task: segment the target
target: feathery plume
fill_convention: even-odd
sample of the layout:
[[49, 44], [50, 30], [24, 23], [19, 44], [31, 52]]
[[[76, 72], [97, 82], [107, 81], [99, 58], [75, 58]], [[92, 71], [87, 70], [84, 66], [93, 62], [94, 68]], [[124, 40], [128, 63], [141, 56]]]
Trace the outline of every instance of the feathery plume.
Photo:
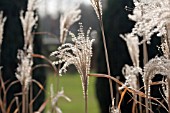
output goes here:
[[81, 14], [80, 16], [81, 10], [79, 9], [79, 5], [78, 5], [74, 7], [73, 7], [67, 11], [66, 10], [62, 16], [61, 14], [60, 21], [60, 42], [61, 44], [65, 43], [65, 42], [67, 35], [67, 31], [70, 27], [72, 25], [76, 22], [80, 20], [81, 16]]
[[126, 36], [120, 35], [121, 38], [125, 40], [127, 45], [130, 56], [132, 60], [134, 66], [139, 67], [139, 41], [138, 37], [134, 35], [131, 33], [127, 34], [124, 35]]
[[126, 86], [129, 87], [129, 88], [138, 90], [137, 82], [137, 80], [138, 82], [137, 77], [139, 73], [142, 74], [142, 69], [139, 67], [130, 66], [126, 64], [125, 65], [122, 70], [123, 75], [124, 75], [126, 80], [124, 85], [123, 86], [119, 88], [119, 90], [123, 89], [125, 85]]
[[170, 52], [168, 45], [167, 40], [163, 40], [165, 41], [161, 43], [163, 44], [160, 45], [160, 47], [163, 53], [163, 55], [165, 58], [169, 58], [169, 50]]
[[102, 20], [102, 7], [101, 0], [89, 0], [91, 1], [91, 5], [92, 5], [96, 13], [99, 20]]
[[3, 12], [1, 10], [0, 15], [0, 49], [1, 47], [1, 46], [3, 38], [3, 32], [4, 28], [3, 30], [6, 19], [6, 17], [3, 17]]
[[143, 36], [144, 38], [142, 42], [141, 43], [143, 43], [144, 41], [148, 41], [146, 42], [150, 43], [151, 37], [153, 34], [157, 33], [157, 36], [162, 36], [167, 34], [166, 27], [170, 22], [169, 18], [170, 16], [170, 1], [168, 0], [161, 0], [147, 1], [139, 0], [141, 1], [134, 0], [134, 3], [135, 7], [132, 15], [129, 15], [129, 18], [136, 22], [136, 23], [133, 29], [132, 30], [133, 34], [135, 34], [139, 36]]
[[[163, 57], [156, 57], [152, 59], [145, 65], [144, 69], [143, 80], [145, 88], [145, 92], [146, 96], [145, 101], [146, 108], [150, 108], [148, 106], [148, 98], [150, 95], [150, 84], [152, 79], [156, 74], [160, 74], [166, 76], [168, 80], [168, 81], [170, 85], [170, 74], [169, 76], [170, 70], [169, 71], [170, 67], [170, 60], [167, 59]], [[148, 113], [148, 109], [146, 109], [146, 113]]]
[[88, 75], [87, 75], [90, 71], [90, 66], [92, 54], [92, 44], [94, 40], [93, 38], [91, 41], [89, 35], [90, 31], [90, 30], [87, 31], [87, 35], [85, 37], [85, 33], [84, 33], [82, 24], [80, 24], [80, 27], [78, 31], [78, 35], [77, 37], [72, 33], [70, 32], [71, 37], [72, 35], [72, 42], [75, 44], [69, 43], [68, 43], [61, 45], [58, 49], [58, 51], [56, 51], [51, 54], [52, 56], [56, 56], [59, 60], [52, 63], [57, 64], [64, 63], [62, 67], [59, 71], [60, 75], [61, 75], [62, 72], [66, 72], [67, 70], [66, 68], [71, 64], [75, 65], [75, 66], [77, 70], [80, 74], [80, 75], [82, 82], [83, 89], [85, 96], [87, 92], [88, 80]]
[[25, 40], [24, 45], [25, 43], [24, 48], [28, 48], [26, 47], [29, 46], [29, 43], [32, 43], [32, 33], [31, 33], [33, 29], [34, 25], [35, 26], [38, 19], [38, 18], [37, 14], [36, 16], [34, 11], [36, 8], [36, 0], [28, 0], [27, 10], [24, 15], [24, 11], [21, 11], [20, 16], [21, 21], [23, 29], [24, 35], [24, 42]]
[[31, 54], [32, 54], [32, 46], [29, 46], [29, 49], [25, 50], [26, 51], [22, 50], [18, 50], [18, 52], [17, 57], [19, 61], [16, 74], [16, 78], [20, 81], [21, 85], [25, 86], [24, 87], [24, 88], [29, 89], [29, 83], [30, 83], [32, 78], [31, 74], [33, 62]]
[[164, 84], [162, 84], [162, 88], [165, 96], [166, 98], [165, 97], [165, 101], [168, 105], [169, 92], [169, 89], [167, 77], [164, 82], [166, 83]]

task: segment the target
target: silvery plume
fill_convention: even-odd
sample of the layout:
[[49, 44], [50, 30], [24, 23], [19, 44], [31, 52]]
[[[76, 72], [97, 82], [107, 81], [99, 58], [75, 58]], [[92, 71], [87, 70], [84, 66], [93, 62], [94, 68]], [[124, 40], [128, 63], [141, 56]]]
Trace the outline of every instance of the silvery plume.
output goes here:
[[25, 86], [24, 87], [24, 88], [29, 89], [29, 84], [31, 81], [32, 77], [31, 75], [33, 62], [32, 57], [32, 47], [31, 44], [27, 50], [18, 50], [18, 52], [17, 57], [19, 61], [16, 73], [14, 74], [16, 74], [16, 78], [20, 81], [21, 85]]
[[61, 98], [61, 97], [65, 99], [69, 102], [71, 101], [71, 99], [67, 97], [64, 93], [64, 90], [63, 89], [60, 91], [55, 95], [54, 92], [53, 85], [52, 83], [50, 87], [51, 99], [51, 103], [52, 107], [56, 112], [57, 113], [62, 113], [61, 109], [57, 106], [57, 101], [58, 103], [59, 98]]
[[76, 22], [80, 20], [81, 16], [81, 14], [80, 16], [81, 10], [79, 9], [79, 5], [75, 6], [68, 10], [64, 11], [65, 12], [61, 15], [60, 20], [60, 42], [61, 44], [65, 43], [65, 42], [67, 35], [68, 32], [67, 31], [70, 27], [72, 25]]
[[4, 31], [4, 26], [6, 19], [6, 17], [3, 17], [3, 12], [0, 12], [0, 49], [1, 47], [1, 46], [3, 38], [3, 31], [4, 33], [3, 29]]
[[[152, 79], [153, 78], [154, 78], [156, 74], [160, 74], [166, 77], [169, 85], [170, 83], [170, 74], [169, 76], [170, 70], [169, 71], [170, 67], [170, 60], [163, 57], [156, 57], [152, 59], [145, 65], [144, 69], [143, 80], [145, 88], [145, 92], [146, 96], [145, 100], [146, 108], [150, 108], [148, 106], [148, 97], [150, 97], [150, 86]], [[169, 106], [170, 105], [170, 101], [168, 101]], [[146, 109], [146, 112], [148, 113], [148, 109]], [[170, 91], [169, 89], [168, 91]]]
[[102, 7], [101, 0], [89, 0], [91, 1], [91, 5], [92, 5], [96, 13], [99, 20], [103, 19], [102, 18]]
[[119, 36], [123, 39], [124, 39], [127, 45], [128, 49], [132, 62], [134, 66], [139, 67], [139, 41], [138, 37], [132, 34], [133, 33], [130, 33], [126, 34], [124, 36], [122, 35]]
[[70, 32], [71, 37], [72, 35], [72, 43], [67, 43], [60, 46], [57, 51], [56, 51], [51, 54], [52, 56], [56, 56], [59, 60], [52, 63], [56, 64], [60, 64], [63, 63], [63, 65], [59, 71], [59, 72], [61, 76], [62, 72], [66, 72], [68, 70], [66, 69], [69, 65], [73, 64], [76, 68], [79, 73], [80, 73], [80, 78], [81, 76], [83, 90], [85, 95], [87, 95], [88, 79], [88, 75], [86, 75], [90, 72], [90, 68], [92, 53], [92, 44], [94, 41], [94, 39], [91, 39], [91, 41], [89, 36], [90, 30], [88, 30], [86, 36], [85, 35], [82, 24], [80, 24], [80, 27], [78, 31], [78, 35], [77, 37], [72, 33]]
[[25, 46], [24, 48], [26, 49], [30, 42], [31, 44], [32, 42], [32, 31], [34, 26], [35, 26], [38, 19], [38, 18], [37, 14], [36, 16], [34, 11], [36, 8], [36, 1], [38, 0], [28, 0], [27, 10], [24, 15], [24, 11], [21, 11], [20, 16], [21, 21], [23, 29], [24, 35], [24, 42]]
[[162, 42], [160, 46], [160, 47], [163, 53], [163, 55], [165, 58], [169, 58], [170, 54], [169, 53], [170, 50], [168, 49], [170, 49], [168, 45], [168, 41], [166, 40], [162, 41]]
[[126, 86], [132, 89], [138, 90], [137, 82], [138, 82], [137, 76], [140, 74], [138, 73], [142, 74], [142, 69], [140, 67], [130, 66], [126, 64], [125, 65], [122, 70], [122, 72], [126, 80], [123, 86], [122, 86], [118, 89], [121, 90], [122, 89]]
[[[132, 33], [128, 33], [124, 35], [125, 36], [121, 35], [119, 36], [123, 39], [124, 39], [127, 45], [128, 49], [133, 65], [134, 66], [130, 66], [126, 64], [123, 68], [122, 71], [122, 72], [125, 77], [126, 80], [124, 85], [135, 89], [138, 89], [137, 84], [137, 77], [139, 73], [142, 73], [142, 69], [139, 66], [139, 41], [138, 37], [132, 34]], [[119, 88], [121, 89], [125, 87], [123, 86], [121, 87]]]
[[133, 34], [135, 34], [144, 38], [142, 42], [147, 41], [149, 43], [150, 43], [151, 37], [153, 34], [157, 33], [158, 36], [162, 36], [167, 34], [166, 27], [170, 22], [169, 18], [170, 16], [170, 1], [168, 0], [155, 0], [151, 1], [141, 0], [139, 1], [135, 0], [133, 1], [135, 6], [135, 7], [132, 15], [129, 15], [129, 18], [136, 22], [136, 23], [133, 29], [132, 30]]
[[164, 84], [162, 84], [162, 88], [165, 96], [165, 98], [164, 98], [166, 103], [168, 104], [169, 94], [170, 94], [169, 89], [167, 77], [164, 82], [166, 83]]

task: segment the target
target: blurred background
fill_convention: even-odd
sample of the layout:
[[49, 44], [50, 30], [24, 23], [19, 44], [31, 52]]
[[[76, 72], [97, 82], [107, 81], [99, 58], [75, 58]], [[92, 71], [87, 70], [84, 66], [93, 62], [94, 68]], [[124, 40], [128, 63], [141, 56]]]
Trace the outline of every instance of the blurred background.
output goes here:
[[[71, 26], [69, 30], [76, 34], [79, 27], [79, 22], [83, 23], [84, 31], [86, 32], [90, 26], [92, 29], [91, 34], [90, 34], [92, 38], [95, 38], [95, 42], [93, 46], [92, 70], [92, 71], [96, 73], [97, 61], [97, 51], [98, 53], [97, 45], [99, 40], [98, 38], [100, 34], [100, 30], [98, 20], [96, 16], [96, 14], [91, 4], [90, 0], [71, 0], [73, 1], [67, 0], [42, 0], [39, 5], [38, 11], [39, 17], [40, 15], [39, 22], [39, 32], [47, 32], [55, 35], [55, 37], [54, 37], [50, 35], [41, 35], [43, 47], [42, 52], [45, 56], [49, 56], [51, 52], [55, 51], [57, 48], [59, 44], [60, 29], [60, 18], [61, 14], [62, 14], [69, 9], [76, 6], [78, 4], [80, 4], [81, 14], [81, 19], [77, 22]], [[65, 101], [67, 100], [61, 99], [59, 101], [59, 107], [62, 109], [63, 113], [83, 113], [84, 111], [84, 102], [80, 77], [76, 72], [76, 71], [73, 65], [72, 67], [68, 69], [69, 74], [65, 74], [61, 77], [60, 84], [60, 88], [64, 88], [65, 93], [72, 101], [70, 102]], [[89, 88], [88, 92], [90, 93], [88, 95], [89, 99], [89, 113], [99, 113], [100, 111], [95, 91], [95, 86], [96, 78], [91, 77], [89, 83]], [[57, 81], [50, 71], [51, 70], [46, 70], [48, 71], [47, 84], [47, 92], [49, 92], [51, 82], [52, 83], [56, 83]], [[104, 10], [106, 8], [106, 4], [107, 2], [106, 0], [102, 2]], [[66, 42], [70, 42], [72, 38], [68, 36]], [[48, 105], [46, 110], [50, 109], [50, 105], [49, 107]], [[46, 99], [49, 95], [50, 94], [46, 94]]]
[[[92, 72], [103, 73], [107, 74], [107, 72], [104, 53], [100, 29], [98, 20], [94, 10], [90, 3], [90, 0], [38, 0], [38, 11], [39, 19], [37, 27], [36, 34], [34, 40], [34, 53], [43, 55], [52, 60], [54, 58], [49, 57], [50, 53], [56, 50], [59, 45], [59, 41], [58, 41], [60, 33], [59, 27], [60, 25], [59, 20], [62, 13], [72, 7], [75, 7], [76, 4], [80, 4], [81, 13], [81, 17], [80, 21], [75, 23], [69, 30], [76, 34], [77, 30], [79, 27], [78, 23], [80, 22], [83, 23], [85, 33], [90, 26], [92, 28], [91, 37], [95, 39], [92, 62]], [[103, 19], [105, 31], [107, 45], [109, 53], [109, 58], [111, 69], [112, 75], [119, 75], [120, 80], [124, 82], [124, 78], [121, 72], [122, 67], [126, 64], [131, 64], [131, 62], [127, 49], [125, 42], [119, 37], [119, 34], [123, 34], [131, 31], [131, 29], [134, 23], [129, 20], [127, 15], [132, 12], [133, 7], [132, 0], [102, 0], [103, 10]], [[16, 80], [15, 75], [16, 70], [17, 66], [17, 50], [23, 48], [23, 33], [21, 23], [19, 17], [21, 10], [26, 10], [27, 2], [29, 0], [0, 0], [0, 10], [4, 11], [4, 16], [7, 16], [7, 20], [4, 29], [4, 37], [2, 45], [2, 51], [0, 63], [3, 67], [2, 73], [4, 81], [11, 80], [11, 81]], [[84, 106], [83, 94], [79, 75], [75, 72], [75, 68], [71, 66], [71, 70], [69, 67], [69, 73], [62, 76], [60, 82], [60, 88], [64, 88], [66, 94], [72, 101], [70, 103], [64, 100], [59, 100], [59, 105], [63, 111], [63, 113], [84, 113], [83, 105]], [[108, 80], [106, 79], [96, 78], [90, 77], [89, 90], [89, 113], [109, 113], [109, 108], [111, 104], [110, 94]], [[46, 91], [42, 93], [36, 100], [34, 104], [34, 109], [37, 110], [44, 101], [49, 96], [50, 86], [51, 83], [56, 82], [51, 70], [44, 68], [40, 68], [35, 70], [33, 74], [33, 78], [37, 80], [46, 87]], [[129, 101], [129, 97], [122, 102], [122, 113], [131, 113], [131, 105], [126, 103]], [[20, 88], [17, 85], [12, 87], [7, 95], [7, 102], [13, 98], [12, 94], [20, 92]], [[40, 59], [34, 59], [34, 65], [44, 63], [44, 61]], [[115, 83], [113, 83], [114, 89], [114, 95], [118, 101], [117, 92], [117, 88]], [[35, 84], [34, 89], [34, 97], [38, 92], [38, 88]], [[125, 6], [129, 6], [129, 10], [125, 10]], [[69, 35], [66, 42], [70, 42]], [[49, 107], [48, 105], [47, 109], [48, 111]]]

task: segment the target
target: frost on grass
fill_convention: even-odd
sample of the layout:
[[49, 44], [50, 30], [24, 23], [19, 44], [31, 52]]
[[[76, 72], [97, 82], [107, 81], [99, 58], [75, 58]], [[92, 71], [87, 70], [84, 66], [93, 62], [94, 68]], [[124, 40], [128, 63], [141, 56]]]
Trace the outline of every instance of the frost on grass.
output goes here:
[[30, 83], [32, 78], [31, 74], [33, 62], [31, 54], [32, 54], [32, 46], [30, 46], [29, 49], [25, 50], [26, 51], [22, 50], [18, 50], [18, 52], [17, 57], [19, 61], [16, 74], [16, 78], [20, 81], [21, 85], [25, 86], [23, 87], [27, 89], [29, 88], [29, 83]]
[[133, 29], [132, 28], [132, 33], [139, 36], [144, 37], [143, 41], [141, 42], [148, 41], [146, 42], [150, 43], [151, 37], [153, 34], [157, 33], [157, 36], [162, 36], [167, 34], [166, 27], [170, 22], [170, 18], [169, 20], [170, 14], [170, 1], [168, 0], [153, 0], [152, 2], [144, 0], [139, 0], [141, 1], [134, 0], [134, 4], [135, 6], [132, 16], [130, 13], [129, 18], [132, 20], [136, 22], [136, 23]]
[[67, 35], [67, 31], [70, 27], [72, 25], [76, 22], [80, 20], [81, 16], [81, 14], [80, 16], [81, 10], [79, 9], [79, 5], [78, 5], [74, 7], [72, 7], [72, 9], [67, 10], [61, 15], [60, 20], [60, 42], [61, 44], [65, 43], [65, 42]]
[[0, 49], [1, 47], [1, 46], [3, 38], [3, 31], [4, 33], [3, 29], [4, 31], [4, 26], [6, 19], [6, 17], [3, 17], [3, 12], [0, 12]]
[[80, 27], [78, 31], [78, 35], [77, 37], [72, 33], [70, 32], [71, 37], [72, 35], [72, 42], [74, 43], [67, 43], [60, 46], [57, 51], [56, 51], [51, 54], [52, 56], [56, 56], [58, 59], [59, 60], [52, 63], [56, 64], [60, 64], [63, 63], [63, 65], [59, 71], [60, 75], [64, 72], [68, 71], [67, 70], [66, 68], [70, 65], [73, 64], [76, 68], [80, 75], [82, 82], [83, 90], [85, 95], [87, 93], [88, 79], [88, 75], [86, 75], [90, 72], [90, 68], [92, 53], [92, 44], [94, 41], [94, 39], [90, 39], [89, 35], [90, 31], [90, 28], [87, 32], [87, 34], [84, 33], [82, 24], [80, 24]]

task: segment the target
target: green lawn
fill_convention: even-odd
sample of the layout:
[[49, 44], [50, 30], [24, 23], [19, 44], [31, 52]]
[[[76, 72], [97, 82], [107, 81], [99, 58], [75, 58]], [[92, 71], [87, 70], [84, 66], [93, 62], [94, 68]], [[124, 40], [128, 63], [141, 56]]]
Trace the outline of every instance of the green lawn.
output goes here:
[[[83, 96], [81, 80], [80, 81], [80, 76], [76, 74], [77, 75], [64, 75], [61, 77], [60, 78], [60, 85], [61, 89], [63, 86], [65, 94], [66, 95], [73, 101], [69, 102], [68, 102], [64, 99], [59, 99], [59, 105], [63, 112], [64, 113], [84, 113], [84, 100]], [[97, 102], [95, 95], [95, 79], [94, 77], [90, 77], [89, 83], [88, 98], [89, 106], [88, 104], [88, 109], [89, 113], [99, 113], [99, 110]], [[50, 90], [50, 84], [56, 82], [56, 78], [53, 76], [49, 76], [47, 80], [47, 92], [51, 91]], [[50, 94], [47, 94], [47, 98], [48, 96]], [[54, 85], [55, 87], [55, 84]], [[47, 108], [48, 110], [48, 107]]]

